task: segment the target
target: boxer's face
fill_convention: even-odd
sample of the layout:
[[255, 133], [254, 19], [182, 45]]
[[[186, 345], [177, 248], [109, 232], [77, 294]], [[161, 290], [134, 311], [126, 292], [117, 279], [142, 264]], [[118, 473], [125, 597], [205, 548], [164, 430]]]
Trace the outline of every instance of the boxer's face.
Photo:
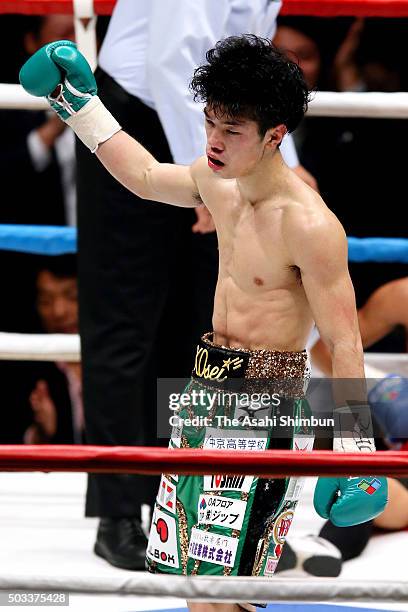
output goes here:
[[46, 270], [42, 270], [37, 277], [37, 309], [44, 330], [49, 333], [78, 333], [78, 328], [77, 281], [75, 277], [58, 277]]
[[208, 105], [204, 110], [207, 139], [206, 153], [209, 167], [222, 178], [238, 178], [251, 174], [263, 158], [266, 153], [273, 153], [287, 130], [282, 126], [268, 130], [263, 137], [259, 134], [258, 126], [255, 121], [243, 118], [234, 118], [214, 112]]

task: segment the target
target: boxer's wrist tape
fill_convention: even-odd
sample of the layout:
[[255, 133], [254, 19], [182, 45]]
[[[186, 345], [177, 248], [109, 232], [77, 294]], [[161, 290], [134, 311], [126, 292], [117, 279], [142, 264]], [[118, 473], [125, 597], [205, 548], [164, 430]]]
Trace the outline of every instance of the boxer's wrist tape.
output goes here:
[[93, 96], [91, 100], [79, 111], [75, 114], [67, 119], [66, 122], [74, 131], [80, 140], [94, 153], [100, 144], [111, 138], [114, 134], [121, 130], [121, 126], [103, 104], [98, 96]]
[[375, 447], [371, 415], [371, 410], [369, 405], [357, 405], [355, 406], [347, 406], [336, 408], [333, 413], [334, 421], [334, 431], [333, 450], [337, 452], [375, 452]]

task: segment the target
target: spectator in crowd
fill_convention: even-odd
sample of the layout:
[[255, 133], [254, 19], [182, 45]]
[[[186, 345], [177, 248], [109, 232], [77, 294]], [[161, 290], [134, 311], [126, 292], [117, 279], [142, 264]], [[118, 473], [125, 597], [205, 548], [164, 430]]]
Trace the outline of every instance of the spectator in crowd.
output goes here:
[[[287, 53], [301, 68], [310, 90], [326, 90], [334, 88], [332, 75], [333, 67], [333, 61], [339, 46], [347, 32], [350, 22], [350, 18], [331, 18], [325, 19], [322, 24], [322, 19], [317, 17], [293, 16], [279, 16], [277, 22], [277, 30], [273, 43]], [[294, 133], [297, 151], [302, 155], [302, 146], [307, 134], [308, 118], [306, 117]]]
[[[218, 253], [211, 217], [205, 208], [196, 212], [142, 202], [116, 182], [83, 146], [78, 145], [78, 188], [80, 324], [84, 382], [84, 398], [87, 440], [95, 444], [156, 444], [156, 376], [188, 376], [194, 344], [202, 333], [211, 328], [212, 297], [217, 277]], [[201, 110], [188, 93], [188, 84], [194, 70], [202, 61], [206, 52], [220, 37], [250, 31], [272, 37], [280, 2], [264, 0], [220, 0], [216, 5], [205, 0], [144, 0], [118, 0], [102, 49], [96, 74], [100, 96], [129, 134], [145, 145], [159, 161], [189, 164], [205, 152], [205, 134]], [[86, 515], [101, 517], [95, 551], [114, 565], [129, 569], [144, 569], [145, 539], [140, 528], [140, 503], [153, 504], [157, 489], [157, 480], [127, 475], [90, 475], [87, 496]], [[292, 164], [309, 182], [316, 183], [299, 165], [291, 147]], [[189, 331], [180, 339], [177, 331], [181, 326]]]
[[349, 27], [350, 19], [342, 18], [330, 18], [323, 20], [317, 17], [293, 16], [279, 16], [277, 20], [277, 30], [273, 40], [274, 44], [286, 52], [292, 60], [297, 62], [301, 68], [310, 90], [324, 90], [332, 87], [332, 77], [333, 61], [337, 51]]
[[[81, 403], [80, 364], [74, 363], [27, 361], [1, 361], [3, 407], [7, 407], [3, 415], [2, 427], [0, 431], [0, 443], [17, 444], [25, 442], [36, 443], [68, 443], [81, 442], [83, 438], [83, 421]], [[32, 266], [34, 270], [28, 284], [33, 297], [31, 304], [33, 324], [31, 332], [40, 333], [76, 333], [78, 328], [77, 284], [76, 257], [72, 255], [45, 257], [32, 256]]]
[[[83, 418], [80, 363], [61, 362], [41, 364], [35, 385], [30, 395], [29, 400], [33, 413], [33, 422], [26, 431], [24, 441], [31, 444], [42, 443], [78, 443], [82, 442], [84, 425]], [[72, 255], [42, 258], [38, 266], [36, 276], [36, 307], [43, 332], [55, 334], [78, 334], [78, 311], [77, 288], [76, 257]]]
[[336, 84], [336, 88], [340, 91], [381, 91], [388, 92], [403, 91], [407, 90], [406, 61], [401, 51], [400, 44], [404, 39], [408, 23], [406, 19], [397, 18], [377, 19], [359, 19], [354, 20], [347, 34], [336, 55], [333, 67], [333, 76]]

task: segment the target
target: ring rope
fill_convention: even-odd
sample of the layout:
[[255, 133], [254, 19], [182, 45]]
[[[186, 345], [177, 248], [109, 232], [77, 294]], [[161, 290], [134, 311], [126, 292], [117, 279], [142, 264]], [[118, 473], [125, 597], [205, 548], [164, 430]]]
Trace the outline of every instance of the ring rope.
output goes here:
[[30, 110], [49, 110], [49, 105], [45, 98], [33, 96], [25, 91], [21, 85], [15, 84], [2, 83], [0, 86], [0, 108], [3, 109]]
[[[58, 255], [76, 252], [77, 242], [76, 228], [66, 227], [15, 225], [0, 225], [0, 249], [47, 255]], [[349, 253], [349, 260], [360, 263], [372, 261], [379, 262], [391, 262], [408, 263], [408, 239], [402, 238], [378, 238], [374, 237], [364, 238], [348, 237]]]
[[408, 263], [408, 239], [402, 238], [384, 238], [370, 237], [364, 238], [348, 237], [349, 257], [349, 261], [361, 263], [367, 262]]
[[166, 449], [159, 447], [143, 447], [60, 445], [1, 445], [0, 450], [0, 471], [40, 471], [112, 473], [155, 474], [169, 473], [182, 474], [208, 474], [212, 466], [216, 465], [217, 472], [224, 474], [251, 475], [266, 477], [309, 476], [328, 475], [333, 476], [371, 474], [404, 477], [408, 476], [408, 453], [395, 451], [378, 451], [374, 453], [335, 453], [331, 451], [313, 451], [309, 452], [270, 450], [260, 452], [254, 451], [239, 451], [183, 449]]
[[[80, 353], [80, 338], [78, 334], [41, 334], [0, 332], [0, 360], [27, 361], [56, 361], [79, 362], [81, 358]], [[408, 354], [394, 353], [371, 353], [365, 353], [365, 372], [366, 378], [379, 379], [385, 377], [389, 371], [395, 371], [395, 361], [401, 366], [408, 367]]]
[[133, 572], [131, 577], [127, 571], [124, 577], [122, 572], [118, 572], [114, 575], [104, 575], [102, 580], [94, 576], [69, 576], [44, 578], [34, 574], [21, 577], [8, 574], [3, 570], [0, 579], [0, 590], [20, 590], [39, 592], [43, 591], [64, 590], [71, 593], [116, 593], [123, 595], [178, 597], [189, 600], [222, 601], [242, 602], [255, 601], [267, 603], [271, 601], [366, 601], [381, 602], [392, 601], [403, 602], [408, 601], [408, 583], [400, 581], [342, 580], [328, 578], [320, 579], [307, 578], [303, 579], [292, 578], [288, 579], [255, 577], [229, 576], [227, 580], [220, 576], [202, 576], [188, 577], [172, 575], [170, 581], [167, 575], [156, 575], [143, 572]]
[[47, 255], [58, 255], [71, 253], [75, 253], [77, 249], [77, 233], [76, 228], [72, 227], [58, 226], [47, 226], [13, 225], [0, 225], [0, 249], [36, 254]]
[[80, 362], [80, 339], [78, 334], [22, 334], [16, 333], [0, 332], [0, 360], [27, 361], [51, 361]]
[[[281, 14], [292, 15], [308, 15], [325, 17], [344, 16], [387, 17], [408, 17], [408, 0], [283, 0]], [[73, 14], [73, 0], [1, 0], [0, 5], [0, 13], [17, 13], [38, 15], [55, 13], [64, 14]], [[107, 15], [111, 14], [115, 4], [115, 0], [93, 0], [93, 12], [98, 15]], [[83, 0], [85, 4], [89, 0]]]
[[405, 92], [393, 92], [389, 93], [379, 92], [340, 92], [318, 91], [313, 94], [313, 98], [309, 104], [307, 116], [346, 117], [395, 119], [408, 118], [408, 94]]
[[327, 17], [345, 16], [364, 17], [404, 17], [408, 16], [408, 4], [406, 0], [283, 0], [283, 5], [280, 13], [287, 15], [297, 15]]
[[[408, 93], [402, 92], [385, 93], [381, 92], [337, 92], [319, 91], [314, 93], [307, 112], [307, 116], [348, 117], [383, 118], [395, 119], [408, 118]], [[24, 91], [21, 85], [15, 84], [0, 84], [0, 108], [11, 109], [48, 110], [49, 106], [45, 98], [39, 98], [31, 95]]]

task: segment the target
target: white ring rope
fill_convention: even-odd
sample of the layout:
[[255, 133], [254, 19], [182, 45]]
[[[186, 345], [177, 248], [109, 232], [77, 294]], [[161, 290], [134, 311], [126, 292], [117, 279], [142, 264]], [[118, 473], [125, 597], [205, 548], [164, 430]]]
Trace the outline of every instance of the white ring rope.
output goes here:
[[2, 572], [0, 583], [0, 590], [19, 589], [41, 591], [53, 591], [115, 593], [126, 595], [179, 597], [190, 600], [246, 602], [251, 601], [263, 602], [274, 601], [376, 601], [408, 601], [408, 583], [399, 581], [341, 580], [326, 578], [322, 579], [268, 578], [229, 576], [227, 581], [224, 577], [190, 577], [155, 575], [147, 573], [135, 573], [133, 577], [110, 576], [96, 577], [66, 576], [52, 577], [45, 579], [34, 574], [20, 577]]
[[408, 118], [408, 93], [402, 92], [389, 93], [375, 92], [324, 92], [317, 92], [310, 104], [308, 115], [313, 116], [344, 117], [389, 118]]
[[40, 98], [30, 95], [23, 89], [21, 85], [13, 84], [6, 84], [2, 83], [0, 86], [0, 109], [41, 110], [48, 110], [50, 107], [45, 98]]
[[[372, 118], [408, 118], [408, 93], [402, 92], [391, 93], [373, 92], [316, 92], [309, 106], [308, 115], [313, 116], [363, 117]], [[44, 98], [37, 98], [26, 93], [20, 85], [14, 84], [0, 84], [0, 108], [27, 109], [45, 110], [50, 107]]]
[[[0, 332], [0, 360], [13, 360], [18, 361], [22, 360], [43, 361], [80, 361], [80, 339], [78, 334], [28, 334]], [[395, 363], [408, 371], [408, 354], [392, 353], [365, 353], [365, 369], [367, 378], [380, 379], [395, 369]]]
[[0, 332], [0, 359], [5, 360], [16, 360], [20, 361], [24, 360], [45, 361], [67, 361], [71, 362], [80, 360], [80, 340], [78, 335], [74, 334], [24, 334]]

